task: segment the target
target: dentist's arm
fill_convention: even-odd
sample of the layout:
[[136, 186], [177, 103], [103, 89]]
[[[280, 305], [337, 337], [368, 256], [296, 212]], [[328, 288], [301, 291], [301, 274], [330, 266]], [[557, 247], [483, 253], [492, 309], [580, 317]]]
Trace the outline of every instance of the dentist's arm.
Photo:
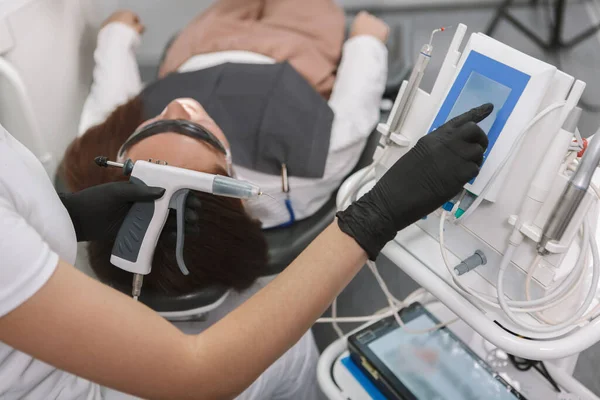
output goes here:
[[[0, 319], [0, 341], [59, 368], [107, 386], [148, 399], [230, 399], [240, 393], [300, 338], [362, 266], [368, 255], [373, 258], [398, 231], [436, 209], [459, 192], [464, 184], [477, 175], [487, 143], [486, 135], [475, 124], [492, 112], [489, 104], [456, 118], [425, 137], [390, 169], [372, 190], [338, 216], [338, 225], [334, 222], [282, 273], [266, 287], [234, 311], [199, 336], [186, 336], [147, 307], [88, 277], [62, 261], [52, 275], [30, 298]], [[30, 251], [19, 253], [12, 249], [24, 248], [16, 233], [31, 238], [31, 248], [47, 248], [23, 218], [8, 208], [0, 217], [0, 226], [13, 227], [13, 232], [0, 228], [0, 254], [8, 256], [9, 264], [3, 263], [0, 269], [22, 271], [23, 266], [9, 260], [20, 259], [27, 265], [40, 259]], [[53, 261], [56, 255], [44, 258]]]
[[98, 35], [96, 49], [94, 53], [95, 66], [93, 73], [93, 81], [90, 92], [84, 104], [77, 135], [82, 135], [89, 128], [103, 121], [118, 105], [122, 104], [139, 93], [142, 87], [135, 51], [140, 42], [140, 36], [144, 30], [144, 26], [140, 23], [138, 15], [130, 11], [125, 10], [114, 13], [105, 21]]

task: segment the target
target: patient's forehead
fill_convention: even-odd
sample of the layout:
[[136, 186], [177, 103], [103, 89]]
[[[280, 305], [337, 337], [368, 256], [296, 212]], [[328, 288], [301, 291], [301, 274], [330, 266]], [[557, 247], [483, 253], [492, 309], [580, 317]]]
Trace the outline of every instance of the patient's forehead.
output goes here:
[[205, 172], [214, 170], [216, 166], [222, 166], [226, 171], [227, 165], [224, 156], [210, 145], [200, 140], [192, 138], [188, 136], [175, 133], [162, 133], [148, 137], [133, 145], [127, 152], [127, 157], [135, 161], [151, 159], [165, 161], [170, 165]]

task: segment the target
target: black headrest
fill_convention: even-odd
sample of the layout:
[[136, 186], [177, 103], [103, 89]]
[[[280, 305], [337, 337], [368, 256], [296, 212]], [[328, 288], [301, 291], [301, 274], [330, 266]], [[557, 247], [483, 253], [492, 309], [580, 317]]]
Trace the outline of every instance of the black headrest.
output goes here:
[[[162, 293], [158, 293], [148, 288], [142, 287], [141, 295], [139, 301], [146, 305], [157, 312], [181, 312], [193, 310], [209, 306], [218, 301], [229, 289], [223, 286], [216, 285], [203, 288], [195, 292], [181, 295], [169, 295]], [[114, 288], [129, 296], [131, 295], [131, 287], [117, 287], [113, 285]]]

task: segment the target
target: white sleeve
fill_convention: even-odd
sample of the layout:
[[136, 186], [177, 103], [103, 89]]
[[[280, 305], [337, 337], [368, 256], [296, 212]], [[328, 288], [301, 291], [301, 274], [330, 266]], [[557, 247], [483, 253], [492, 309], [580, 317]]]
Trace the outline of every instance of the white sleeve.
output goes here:
[[58, 263], [58, 256], [41, 237], [16, 210], [10, 199], [10, 194], [0, 181], [0, 253], [3, 259], [0, 263], [0, 317], [4, 316], [22, 304], [37, 292], [47, 281], [53, 273]]
[[236, 400], [257, 400], [266, 399], [291, 400], [309, 400], [318, 399], [320, 391], [317, 382], [317, 367], [319, 355], [311, 330], [309, 330], [299, 341], [258, 377], [255, 382], [236, 398]]
[[379, 120], [380, 104], [387, 78], [387, 49], [381, 41], [372, 36], [362, 35], [350, 39], [344, 44], [341, 62], [338, 71], [337, 76], [329, 103], [335, 115], [330, 142], [330, 153], [343, 149], [358, 143], [362, 145], [362, 141], [368, 137]]
[[142, 85], [135, 52], [140, 42], [140, 35], [132, 28], [124, 24], [116, 22], [107, 25], [99, 32], [96, 49], [94, 53], [95, 64], [91, 89], [83, 108], [78, 131], [79, 136], [83, 135], [89, 128], [104, 121], [115, 108], [140, 92]]

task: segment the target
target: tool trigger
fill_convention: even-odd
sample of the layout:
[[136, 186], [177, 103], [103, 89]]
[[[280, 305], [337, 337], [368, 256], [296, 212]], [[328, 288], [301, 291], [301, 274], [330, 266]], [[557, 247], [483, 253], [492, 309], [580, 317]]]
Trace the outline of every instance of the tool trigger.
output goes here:
[[176, 259], [179, 268], [184, 275], [189, 275], [189, 271], [186, 266], [183, 255], [185, 236], [185, 210], [187, 198], [189, 193], [189, 189], [184, 189], [175, 193], [172, 197], [169, 204], [169, 208], [176, 211], [177, 228], [176, 251]]

